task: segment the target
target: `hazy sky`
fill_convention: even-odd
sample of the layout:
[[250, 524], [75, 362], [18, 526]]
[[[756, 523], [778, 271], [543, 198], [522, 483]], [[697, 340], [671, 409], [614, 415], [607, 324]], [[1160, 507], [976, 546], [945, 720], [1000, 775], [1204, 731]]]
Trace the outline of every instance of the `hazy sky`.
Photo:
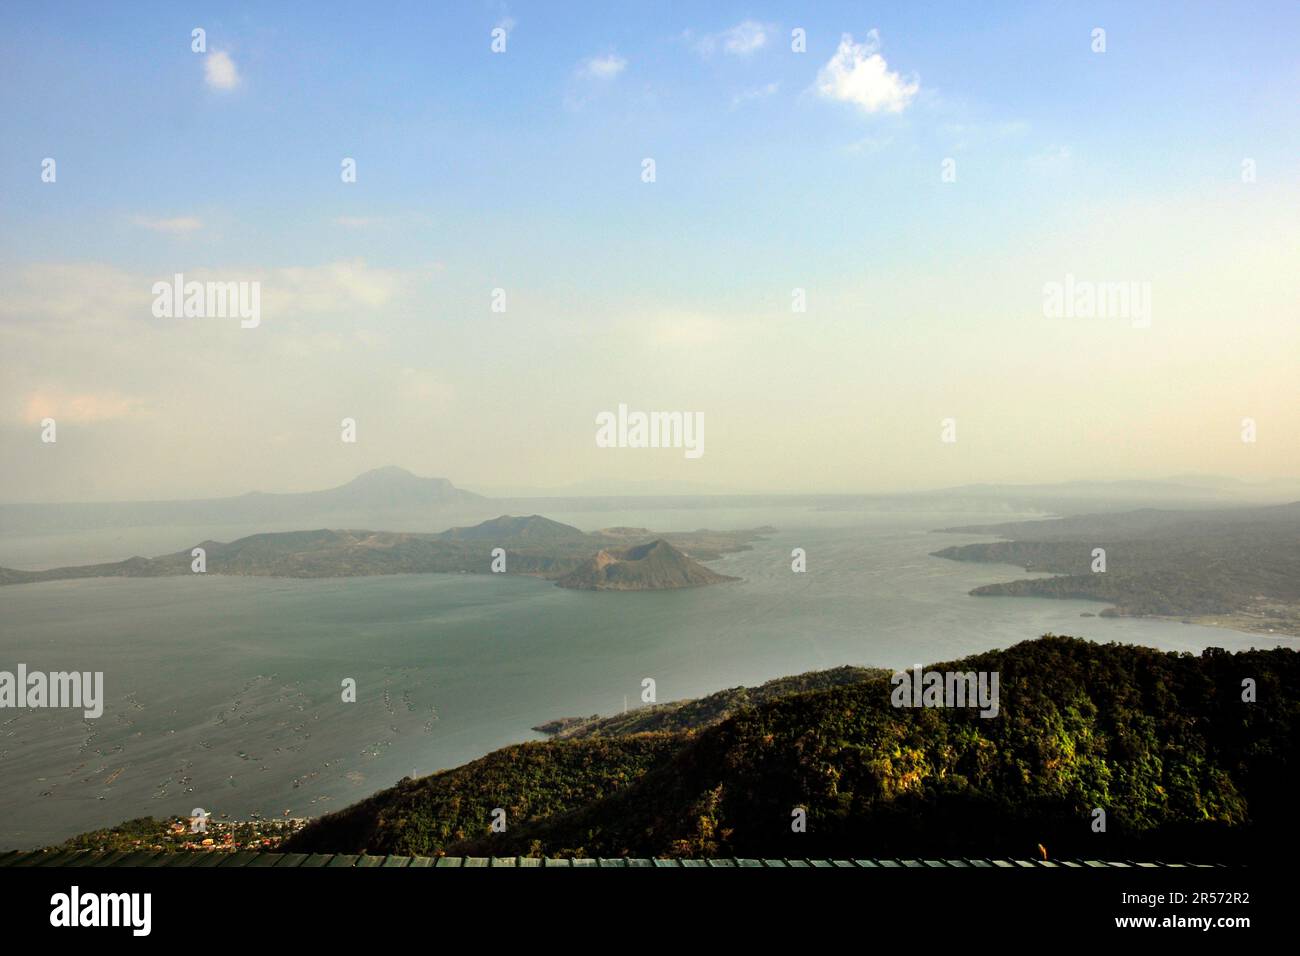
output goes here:
[[[0, 12], [0, 501], [181, 497], [329, 487], [377, 465], [396, 464], [473, 489], [652, 479], [744, 490], [871, 491], [995, 481], [1138, 478], [1198, 471], [1249, 478], [1300, 475], [1300, 4], [896, 4], [559, 4], [215, 4], [208, 6], [5, 3]], [[156, 318], [153, 284], [178, 272], [190, 280], [259, 282], [260, 325], [242, 329], [238, 317]], [[633, 410], [702, 413], [706, 450], [597, 448], [595, 416], [625, 403]], [[1131, 282], [1150, 293], [1150, 317], [1045, 315], [1044, 285]], [[41, 442], [43, 418], [57, 421], [57, 442]], [[206, 30], [206, 53], [191, 51], [193, 28]], [[356, 443], [341, 440], [343, 418], [356, 419]], [[1254, 419], [1257, 441], [1242, 442], [1242, 419]], [[806, 53], [791, 50], [794, 29], [806, 31]], [[943, 419], [955, 419], [956, 442], [943, 442]], [[343, 182], [343, 160], [356, 160], [356, 182]], [[492, 52], [494, 27], [505, 31], [505, 52]]]

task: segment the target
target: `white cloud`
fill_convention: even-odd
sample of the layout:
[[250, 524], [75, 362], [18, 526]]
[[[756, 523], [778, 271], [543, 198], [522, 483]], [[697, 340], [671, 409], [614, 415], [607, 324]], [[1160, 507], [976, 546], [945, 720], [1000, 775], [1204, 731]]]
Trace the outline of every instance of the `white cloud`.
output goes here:
[[751, 20], [747, 20], [723, 32], [722, 37], [722, 47], [728, 53], [736, 55], [748, 55], [764, 47], [767, 43], [769, 28], [763, 24]]
[[71, 422], [81, 424], [109, 421], [128, 417], [137, 411], [142, 403], [138, 399], [110, 390], [99, 392], [68, 392], [57, 388], [43, 387], [30, 392], [23, 401], [21, 420], [28, 424], [38, 423], [49, 416], [59, 422]]
[[627, 60], [613, 52], [603, 55], [590, 57], [580, 62], [574, 70], [564, 102], [566, 108], [575, 111], [581, 111], [590, 103], [597, 100], [612, 88], [613, 81], [626, 69]]
[[204, 59], [205, 82], [209, 89], [224, 91], [232, 90], [240, 85], [241, 79], [235, 64], [229, 55], [224, 51], [213, 50]]
[[373, 268], [360, 259], [331, 262], [320, 266], [273, 269], [261, 276], [264, 315], [277, 308], [288, 316], [312, 316], [380, 309], [401, 295], [415, 279], [412, 274], [398, 270]]
[[138, 277], [111, 266], [98, 263], [34, 263], [2, 271], [0, 278], [6, 291], [0, 299], [0, 333], [13, 333], [28, 327], [33, 329], [56, 328], [62, 334], [73, 329], [94, 330], [97, 334], [109, 328], [122, 316], [134, 313], [147, 315], [152, 297], [144, 277]]
[[767, 46], [767, 35], [771, 27], [753, 20], [747, 20], [725, 30], [718, 37], [724, 50], [734, 56], [747, 56]]
[[[302, 387], [328, 404], [327, 393], [355, 375], [362, 362], [388, 373], [389, 342], [397, 315], [406, 315], [427, 299], [428, 268], [382, 269], [356, 259], [292, 268], [226, 269], [175, 267], [189, 281], [260, 281], [262, 324], [255, 330], [241, 330], [238, 320], [170, 320], [152, 316], [153, 283], [171, 278], [171, 270], [136, 272], [98, 263], [52, 263], [0, 268], [0, 355], [5, 356], [0, 379], [0, 445], [10, 427], [31, 425], [46, 417], [77, 424], [156, 423], [159, 410], [191, 418], [227, 390], [269, 401], [277, 387], [277, 366], [290, 359], [310, 384]], [[444, 400], [444, 393], [420, 381], [413, 393], [388, 384], [372, 391], [386, 402], [410, 394]], [[413, 364], [413, 355], [402, 354], [401, 366]]]
[[161, 323], [152, 316], [153, 284], [181, 271], [187, 281], [257, 281], [261, 284], [262, 316], [309, 322], [334, 317], [378, 315], [398, 302], [409, 303], [431, 278], [430, 268], [394, 269], [377, 268], [360, 259], [335, 261], [311, 266], [252, 269], [177, 268], [159, 272], [133, 273], [100, 263], [41, 263], [0, 271], [6, 294], [0, 298], [0, 355], [3, 351], [3, 336], [24, 330], [58, 328], [62, 334], [80, 330], [99, 338], [106, 334], [125, 336], [133, 330], [154, 334], [160, 328], [184, 329], [184, 323]]
[[196, 231], [202, 228], [202, 221], [196, 217], [153, 218], [140, 216], [136, 216], [133, 220], [134, 224], [152, 231], [170, 234], [184, 234]]
[[727, 54], [739, 56], [747, 56], [764, 48], [775, 31], [775, 26], [752, 20], [747, 20], [718, 33], [701, 35], [697, 39], [691, 31], [687, 31], [682, 35], [687, 41], [692, 41], [696, 51], [704, 56], [708, 56], [720, 49]]
[[879, 53], [880, 41], [878, 30], [872, 29], [862, 44], [855, 43], [851, 34], [843, 34], [837, 51], [817, 75], [817, 91], [825, 98], [852, 103], [869, 113], [886, 112], [895, 113], [902, 112], [911, 102], [920, 88], [918, 80], [905, 81], [898, 72], [890, 72], [887, 63]]
[[592, 79], [603, 80], [611, 79], [623, 72], [627, 64], [627, 60], [613, 53], [602, 56], [591, 57], [585, 60], [579, 65], [578, 74], [583, 77]]

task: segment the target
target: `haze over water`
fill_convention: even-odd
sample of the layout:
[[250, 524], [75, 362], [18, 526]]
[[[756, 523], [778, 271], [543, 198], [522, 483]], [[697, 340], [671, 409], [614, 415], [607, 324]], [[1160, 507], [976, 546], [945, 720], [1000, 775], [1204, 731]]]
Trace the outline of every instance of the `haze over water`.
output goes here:
[[[639, 705], [642, 678], [654, 677], [661, 703], [804, 671], [848, 664], [897, 668], [952, 659], [1052, 632], [1180, 650], [1288, 646], [1295, 641], [1164, 621], [1079, 616], [1105, 606], [1092, 602], [968, 597], [974, 586], [1025, 576], [1019, 568], [956, 562], [928, 556], [946, 545], [986, 538], [930, 534], [932, 528], [1013, 518], [1007, 514], [825, 512], [769, 508], [548, 515], [587, 530], [621, 524], [664, 530], [776, 526], [776, 533], [710, 566], [743, 582], [687, 591], [606, 593], [564, 590], [544, 580], [500, 575], [431, 575], [303, 580], [222, 576], [76, 580], [0, 588], [0, 666], [105, 671], [105, 712], [98, 721], [83, 721], [80, 711], [0, 711], [0, 765], [7, 783], [0, 795], [0, 847], [32, 847], [135, 817], [188, 815], [195, 806], [233, 817], [321, 814], [361, 798], [411, 773], [425, 774], [464, 763], [503, 745], [540, 737], [529, 728], [550, 718], [612, 712]], [[791, 574], [790, 551], [807, 550], [808, 574]], [[63, 544], [25, 542], [46, 564]], [[357, 680], [358, 702], [341, 703], [340, 681]], [[158, 530], [113, 533], [152, 539]]]

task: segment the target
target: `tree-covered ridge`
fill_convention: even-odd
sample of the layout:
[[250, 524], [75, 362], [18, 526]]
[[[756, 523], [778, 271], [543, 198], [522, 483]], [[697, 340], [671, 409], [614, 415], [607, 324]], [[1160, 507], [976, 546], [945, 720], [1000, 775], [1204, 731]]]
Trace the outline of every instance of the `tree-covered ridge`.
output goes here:
[[362, 802], [318, 819], [283, 845], [287, 852], [330, 852], [329, 847], [349, 847], [354, 852], [430, 855], [489, 833], [495, 809], [504, 809], [506, 826], [511, 829], [526, 820], [537, 822], [590, 804], [629, 785], [681, 748], [681, 739], [667, 735], [639, 734], [619, 738], [527, 743], [504, 748], [464, 766], [421, 778], [408, 778]]
[[[885, 673], [829, 689], [774, 697], [697, 732], [552, 741], [503, 750], [458, 770], [403, 784], [324, 819], [291, 840], [289, 849], [489, 855], [538, 854], [816, 857], [926, 855], [1022, 856], [1044, 843], [1054, 855], [1227, 859], [1295, 837], [1289, 802], [1297, 781], [1300, 656], [1289, 650], [1178, 654], [1051, 636], [931, 668], [1000, 673], [1000, 716], [985, 720], [973, 709], [895, 709]], [[490, 833], [491, 810], [512, 807], [505, 833]], [[792, 811], [805, 810], [808, 832], [791, 831]], [[1257, 702], [1242, 701], [1242, 680], [1255, 680]], [[1092, 831], [1095, 808], [1106, 811], [1106, 831]]]
[[888, 676], [889, 670], [844, 666], [837, 668], [774, 679], [756, 687], [734, 687], [701, 698], [650, 705], [619, 714], [605, 717], [597, 715], [585, 718], [562, 718], [538, 725], [532, 729], [563, 739], [614, 736], [648, 732], [685, 732], [697, 730], [720, 722], [745, 707], [790, 694], [830, 688]]
[[[1014, 540], [953, 546], [934, 552], [935, 556], [964, 561], [1016, 564], [1028, 571], [1050, 572], [1059, 576], [985, 585], [969, 592], [977, 596], [1004, 595], [1104, 601], [1111, 605], [1103, 615], [1158, 616], [1211, 622], [1244, 630], [1300, 635], [1300, 503], [1288, 505], [1203, 512], [1145, 510], [1121, 514], [1082, 515], [1060, 519], [943, 529], [951, 533], [998, 534]], [[1096, 548], [1105, 550], [1105, 571], [1093, 571]]]

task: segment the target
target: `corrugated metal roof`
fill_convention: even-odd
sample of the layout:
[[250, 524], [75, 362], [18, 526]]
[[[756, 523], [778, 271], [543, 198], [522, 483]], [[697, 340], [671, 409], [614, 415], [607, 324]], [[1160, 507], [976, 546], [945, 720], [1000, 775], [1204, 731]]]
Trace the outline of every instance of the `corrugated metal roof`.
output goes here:
[[242, 851], [192, 851], [188, 852], [136, 851], [10, 851], [0, 855], [0, 867], [100, 867], [111, 866], [148, 867], [172, 866], [227, 867], [551, 867], [654, 867], [889, 868], [1211, 868], [1217, 865], [1181, 862], [1143, 861], [984, 859], [842, 859], [826, 860], [717, 858], [713, 859], [667, 859], [621, 858], [606, 859], [511, 857], [500, 858], [286, 853]]

